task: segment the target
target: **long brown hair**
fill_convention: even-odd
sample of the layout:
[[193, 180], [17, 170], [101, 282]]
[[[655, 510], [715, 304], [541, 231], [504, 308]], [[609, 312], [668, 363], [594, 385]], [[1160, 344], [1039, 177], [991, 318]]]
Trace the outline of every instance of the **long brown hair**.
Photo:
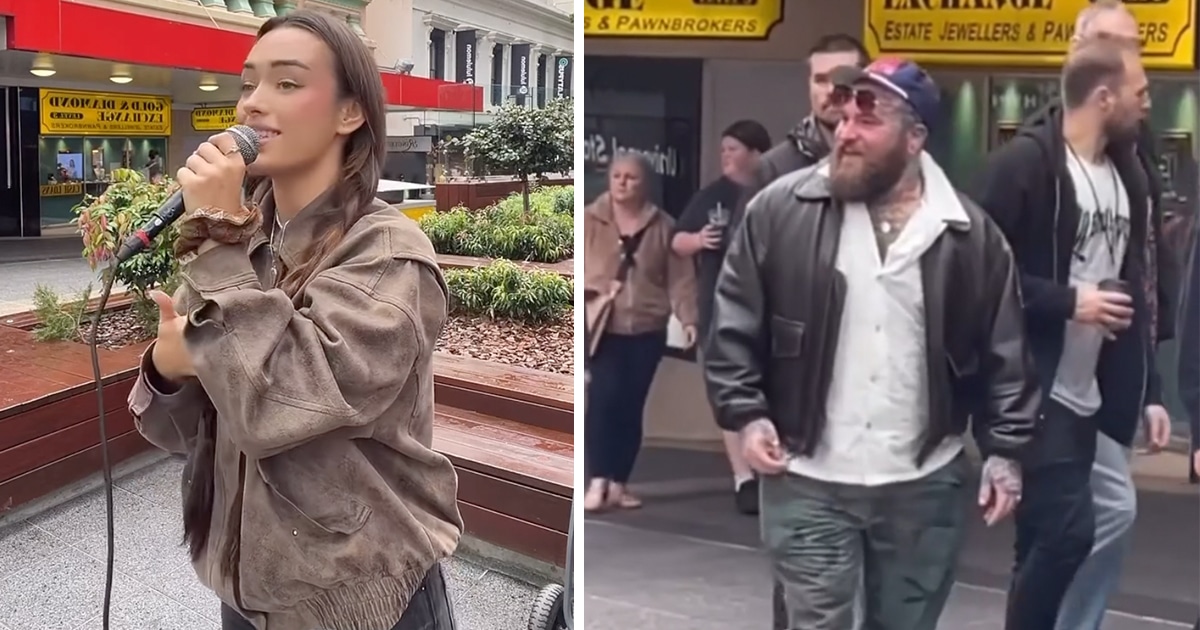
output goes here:
[[[332, 52], [340, 99], [348, 99], [359, 103], [365, 121], [347, 140], [344, 146], [341, 174], [331, 192], [330, 203], [342, 209], [341, 214], [331, 214], [317, 232], [321, 236], [315, 240], [303, 257], [306, 262], [293, 269], [285, 269], [279, 286], [290, 295], [296, 294], [357, 221], [371, 210], [386, 155], [386, 110], [384, 89], [372, 54], [359, 37], [342, 21], [312, 10], [299, 10], [266, 21], [257, 32], [258, 40], [274, 30], [291, 27], [304, 30], [321, 39]], [[216, 425], [215, 413], [210, 407], [202, 418], [198, 440], [188, 467], [186, 496], [184, 502], [184, 538], [193, 560], [197, 560], [209, 540], [214, 498], [215, 439]], [[220, 561], [225, 573], [230, 572], [238, 554], [238, 541], [231, 540]]]

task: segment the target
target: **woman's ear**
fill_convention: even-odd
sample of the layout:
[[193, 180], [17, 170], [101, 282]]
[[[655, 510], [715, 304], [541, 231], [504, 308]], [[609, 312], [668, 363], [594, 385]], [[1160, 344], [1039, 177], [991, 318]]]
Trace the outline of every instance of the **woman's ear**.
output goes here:
[[342, 106], [340, 114], [341, 116], [337, 131], [341, 135], [349, 135], [355, 132], [364, 124], [365, 120], [361, 105], [355, 100], [349, 100]]

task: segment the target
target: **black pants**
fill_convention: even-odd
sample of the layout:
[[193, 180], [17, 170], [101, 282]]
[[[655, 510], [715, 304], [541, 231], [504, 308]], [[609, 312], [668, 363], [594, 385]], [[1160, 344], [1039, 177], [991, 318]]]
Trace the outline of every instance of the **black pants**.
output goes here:
[[602, 478], [625, 484], [631, 475], [642, 441], [644, 408], [654, 376], [666, 348], [666, 331], [635, 335], [606, 334], [600, 343], [590, 365], [591, 382], [588, 389], [588, 402], [585, 420], [585, 462], [591, 478]]
[[1076, 572], [1089, 555], [1094, 542], [1095, 522], [1090, 476], [1096, 449], [1096, 427], [1092, 418], [1083, 418], [1054, 401], [1047, 401], [1025, 465], [1022, 499], [1016, 511], [1015, 569], [1009, 593], [1005, 630], [1053, 630], [1061, 603]]
[[[391, 630], [455, 630], [455, 623], [447, 589], [443, 574], [439, 565], [435, 565], [427, 574], [418, 590], [413, 596], [398, 622]], [[226, 605], [222, 605], [221, 620], [221, 630], [254, 630], [254, 626], [233, 609]]]

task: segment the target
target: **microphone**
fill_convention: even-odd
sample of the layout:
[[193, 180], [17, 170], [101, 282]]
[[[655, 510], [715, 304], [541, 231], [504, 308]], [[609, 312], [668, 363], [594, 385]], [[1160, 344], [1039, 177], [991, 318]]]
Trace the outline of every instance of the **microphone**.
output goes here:
[[[169, 197], [144, 226], [129, 236], [120, 247], [116, 255], [116, 265], [120, 265], [149, 246], [160, 233], [184, 214], [185, 210], [182, 190], [178, 190]], [[226, 130], [234, 139], [239, 153], [247, 165], [255, 161], [259, 152], [260, 142], [257, 132], [245, 125], [235, 125]]]

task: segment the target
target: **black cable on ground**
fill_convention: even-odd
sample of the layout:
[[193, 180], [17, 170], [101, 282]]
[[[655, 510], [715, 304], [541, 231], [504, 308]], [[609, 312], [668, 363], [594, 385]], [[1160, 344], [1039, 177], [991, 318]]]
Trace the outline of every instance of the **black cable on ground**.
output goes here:
[[107, 514], [107, 548], [106, 571], [102, 624], [102, 630], [110, 630], [111, 599], [114, 569], [115, 531], [112, 470], [109, 456], [105, 406], [103, 391], [103, 376], [99, 362], [98, 343], [99, 326], [114, 284], [116, 264], [107, 271], [99, 302], [91, 318], [91, 329], [88, 341], [95, 384], [98, 409], [98, 421]]

